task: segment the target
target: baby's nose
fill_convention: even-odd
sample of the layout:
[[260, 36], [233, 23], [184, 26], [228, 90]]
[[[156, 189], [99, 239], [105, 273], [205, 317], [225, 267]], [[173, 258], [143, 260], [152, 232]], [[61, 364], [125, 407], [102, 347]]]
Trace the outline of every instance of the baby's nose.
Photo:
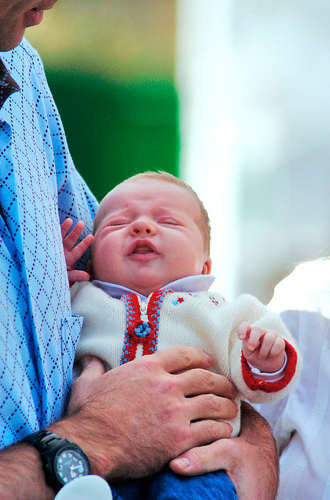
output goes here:
[[151, 220], [145, 219], [141, 219], [134, 221], [131, 225], [131, 232], [133, 235], [144, 234], [153, 235], [155, 232], [155, 226], [152, 222]]

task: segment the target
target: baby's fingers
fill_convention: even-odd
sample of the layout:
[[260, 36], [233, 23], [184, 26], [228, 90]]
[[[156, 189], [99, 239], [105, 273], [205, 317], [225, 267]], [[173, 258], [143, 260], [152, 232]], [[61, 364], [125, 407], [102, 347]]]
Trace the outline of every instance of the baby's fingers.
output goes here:
[[238, 337], [240, 340], [244, 340], [248, 338], [250, 334], [251, 330], [251, 326], [246, 322], [242, 322], [238, 325], [237, 329], [237, 333]]
[[[74, 246], [77, 242], [83, 231], [84, 227], [85, 226], [83, 221], [79, 221], [68, 235], [63, 239], [63, 243], [66, 250], [70, 251]], [[70, 219], [66, 219], [62, 225], [68, 220], [70, 221]], [[71, 223], [69, 227], [71, 227], [72, 223], [72, 220]], [[63, 232], [62, 230], [62, 234], [63, 236]]]
[[72, 249], [72, 252], [75, 256], [77, 261], [81, 256], [82, 256], [92, 243], [94, 239], [94, 236], [91, 234], [89, 234], [78, 244]]
[[268, 356], [272, 358], [278, 356], [285, 348], [285, 343], [283, 338], [279, 334], [274, 331], [270, 330], [266, 330], [265, 333], [260, 340], [260, 344], [259, 357], [260, 359], [264, 359]]
[[284, 339], [280, 336], [277, 336], [270, 350], [269, 355], [272, 358], [274, 358], [278, 356], [283, 352], [284, 354], [285, 348], [285, 343]]
[[72, 219], [67, 217], [61, 225], [61, 229], [62, 239], [64, 239], [66, 235], [73, 223]]
[[71, 285], [75, 283], [77, 281], [88, 281], [90, 280], [90, 276], [89, 275], [86, 271], [78, 270], [72, 269], [74, 270], [69, 271], [68, 274], [69, 281]]
[[250, 327], [251, 329], [249, 336], [244, 342], [246, 347], [248, 351], [252, 352], [260, 346], [260, 339], [266, 334], [266, 330], [264, 328], [260, 327]]

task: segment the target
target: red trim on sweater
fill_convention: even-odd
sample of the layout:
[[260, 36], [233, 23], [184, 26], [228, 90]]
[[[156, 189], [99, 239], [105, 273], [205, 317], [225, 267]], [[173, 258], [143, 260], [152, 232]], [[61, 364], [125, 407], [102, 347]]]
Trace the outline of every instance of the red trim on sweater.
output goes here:
[[279, 381], [275, 382], [271, 382], [263, 380], [252, 374], [250, 368], [246, 359], [242, 352], [241, 358], [243, 377], [246, 384], [250, 390], [255, 391], [259, 390], [270, 393], [271, 392], [277, 392], [281, 390], [289, 384], [294, 375], [296, 370], [297, 360], [297, 353], [293, 346], [285, 340], [287, 357], [287, 365], [285, 369], [284, 375]]
[[[153, 354], [157, 349], [159, 325], [159, 318], [161, 306], [163, 300], [168, 291], [160, 290], [152, 293], [148, 302], [147, 313], [148, 321], [142, 321], [139, 300], [136, 294], [129, 294], [124, 297], [127, 305], [126, 323], [126, 327], [123, 350], [121, 360], [121, 365], [134, 359], [135, 359], [138, 345], [142, 345], [142, 355], [146, 355]], [[137, 334], [136, 329], [144, 325], [144, 323], [148, 325], [151, 331], [144, 337]]]
[[147, 310], [147, 314], [149, 321], [150, 326], [152, 327], [152, 331], [146, 339], [146, 342], [143, 346], [143, 355], [153, 354], [157, 349], [158, 340], [159, 320], [161, 305], [163, 299], [168, 292], [161, 290], [153, 292], [149, 300]]
[[136, 326], [140, 319], [140, 308], [138, 299], [135, 294], [128, 294], [126, 297], [128, 308], [126, 319], [126, 329], [124, 342], [123, 353], [121, 361], [121, 364], [123, 364], [134, 359], [136, 355], [137, 348], [137, 344], [132, 338], [130, 334], [131, 332], [131, 328]]

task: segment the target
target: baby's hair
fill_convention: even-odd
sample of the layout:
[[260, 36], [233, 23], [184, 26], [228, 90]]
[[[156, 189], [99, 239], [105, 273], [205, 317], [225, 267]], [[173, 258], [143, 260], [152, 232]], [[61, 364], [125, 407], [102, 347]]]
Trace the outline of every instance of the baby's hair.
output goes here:
[[209, 218], [208, 213], [199, 197], [192, 187], [186, 183], [181, 179], [167, 172], [163, 171], [146, 171], [132, 176], [125, 180], [122, 184], [133, 181], [138, 180], [147, 180], [152, 179], [170, 183], [174, 184], [182, 188], [187, 190], [193, 197], [197, 203], [200, 209], [201, 215], [200, 222], [196, 221], [200, 228], [201, 233], [203, 237], [205, 248], [209, 256], [210, 253], [210, 247], [211, 231], [210, 222]]

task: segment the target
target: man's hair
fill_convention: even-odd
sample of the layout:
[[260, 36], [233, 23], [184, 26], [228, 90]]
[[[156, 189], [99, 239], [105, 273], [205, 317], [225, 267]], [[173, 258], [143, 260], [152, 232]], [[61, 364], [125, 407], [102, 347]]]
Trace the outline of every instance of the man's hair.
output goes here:
[[186, 183], [181, 179], [176, 177], [168, 172], [162, 171], [146, 171], [132, 176], [125, 180], [124, 180], [122, 184], [133, 181], [138, 180], [147, 180], [152, 179], [170, 183], [174, 184], [188, 191], [193, 197], [197, 203], [200, 209], [200, 215], [201, 213], [200, 221], [196, 221], [198, 225], [202, 235], [204, 243], [205, 249], [210, 256], [210, 249], [211, 231], [210, 222], [207, 210], [205, 208], [202, 202], [193, 188]]

